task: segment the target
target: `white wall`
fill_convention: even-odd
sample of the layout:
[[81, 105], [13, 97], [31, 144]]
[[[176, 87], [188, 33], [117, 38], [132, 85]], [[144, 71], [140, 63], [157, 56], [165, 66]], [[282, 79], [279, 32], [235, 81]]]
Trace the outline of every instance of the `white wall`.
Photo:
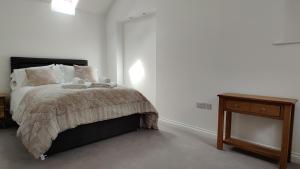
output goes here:
[[282, 2], [286, 3], [284, 5], [285, 8], [283, 12], [284, 12], [284, 16], [285, 18], [284, 22], [286, 22], [282, 25], [284, 25], [283, 33], [284, 31], [285, 35], [283, 38], [283, 43], [284, 41], [289, 42], [300, 42], [300, 22], [299, 18], [300, 14], [300, 1], [298, 0], [287, 0]]
[[50, 4], [41, 1], [31, 0], [1, 0], [0, 3], [0, 82], [0, 92], [9, 92], [9, 78], [10, 72], [9, 57], [12, 56], [38, 57], [69, 58], [87, 59], [91, 66], [99, 68], [102, 74], [105, 74], [106, 61], [104, 56], [105, 42], [105, 34], [104, 17], [93, 15], [79, 11], [77, 11], [76, 16], [70, 16], [52, 12], [50, 8]]
[[[272, 4], [280, 2], [272, 0], [200, 0], [190, 0], [186, 1], [178, 0], [164, 0], [159, 3], [158, 15], [157, 56], [157, 97], [158, 109], [163, 117], [216, 132], [217, 124], [217, 94], [224, 92], [236, 92], [296, 98], [300, 100], [299, 57], [300, 45], [284, 46], [272, 46], [273, 39], [273, 17]], [[275, 146], [280, 146], [280, 137], [281, 125], [278, 121], [260, 118], [237, 116], [234, 121], [234, 135], [264, 144]], [[300, 152], [300, 123], [296, 122], [300, 120], [300, 104], [297, 104], [296, 110], [293, 145], [293, 152]], [[213, 111], [202, 111], [195, 108], [196, 101], [213, 103]]]
[[155, 15], [141, 17], [125, 22], [123, 26], [124, 28], [123, 35], [124, 33], [124, 46], [123, 50], [124, 55], [123, 59], [124, 63], [124, 85], [134, 88], [141, 92], [153, 105], [155, 105], [156, 93], [156, 19]]
[[124, 22], [128, 20], [129, 17], [138, 15], [145, 11], [152, 11], [156, 9], [156, 0], [117, 0], [113, 5], [107, 15], [106, 19], [107, 41], [107, 60], [108, 68], [107, 66], [108, 75], [113, 81], [117, 81], [119, 83], [123, 83], [123, 44], [123, 26]]
[[[276, 5], [280, 0], [195, 0], [164, 0], [149, 5], [149, 1], [119, 0], [114, 5], [108, 16], [108, 57], [109, 75], [117, 80], [117, 66], [123, 62], [118, 62], [118, 56], [122, 55], [117, 27], [120, 18], [128, 15], [131, 11], [135, 11], [158, 7], [157, 21], [157, 107], [161, 117], [215, 132], [217, 128], [217, 113], [218, 99], [216, 95], [223, 92], [236, 92], [296, 98], [300, 100], [299, 79], [300, 45], [272, 46], [274, 38], [273, 21], [277, 19], [273, 14], [272, 5]], [[280, 146], [280, 121], [254, 117], [235, 116], [233, 135], [272, 146]], [[293, 151], [299, 154], [300, 150], [300, 107], [300, 102], [296, 107], [293, 146]], [[195, 107], [195, 102], [207, 102], [213, 104], [213, 111], [203, 111]]]
[[300, 22], [299, 18], [300, 12], [299, 7], [300, 9], [300, 1], [298, 0], [275, 0], [278, 2], [271, 4], [273, 5], [269, 6], [273, 8], [274, 22], [273, 21], [274, 27], [274, 43], [278, 45], [278, 44], [293, 43], [299, 43], [300, 41], [300, 31], [299, 33], [300, 26]]

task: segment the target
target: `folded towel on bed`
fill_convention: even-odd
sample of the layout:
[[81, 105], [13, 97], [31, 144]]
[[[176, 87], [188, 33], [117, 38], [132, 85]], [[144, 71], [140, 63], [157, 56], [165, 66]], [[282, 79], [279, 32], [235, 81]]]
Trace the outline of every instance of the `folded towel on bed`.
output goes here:
[[91, 88], [112, 88], [117, 87], [117, 84], [113, 83], [92, 83], [90, 87]]
[[62, 88], [67, 89], [80, 89], [95, 88], [113, 88], [117, 87], [117, 84], [113, 83], [94, 83], [86, 82], [82, 84], [67, 83], [63, 84], [62, 83]]
[[89, 88], [91, 84], [75, 84], [70, 83], [66, 84], [62, 84], [62, 88], [67, 89], [84, 89]]

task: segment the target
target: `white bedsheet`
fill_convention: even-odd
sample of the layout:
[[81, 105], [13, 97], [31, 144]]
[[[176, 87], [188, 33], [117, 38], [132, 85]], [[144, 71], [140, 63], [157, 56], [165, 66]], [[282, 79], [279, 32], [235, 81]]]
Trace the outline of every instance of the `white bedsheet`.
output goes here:
[[[10, 113], [11, 113], [13, 117], [14, 115], [15, 112], [18, 112], [16, 111], [20, 103], [27, 92], [34, 88], [35, 87], [29, 86], [23, 86], [25, 87], [20, 87], [13, 90], [11, 93], [10, 109]], [[18, 123], [15, 119], [14, 120]]]

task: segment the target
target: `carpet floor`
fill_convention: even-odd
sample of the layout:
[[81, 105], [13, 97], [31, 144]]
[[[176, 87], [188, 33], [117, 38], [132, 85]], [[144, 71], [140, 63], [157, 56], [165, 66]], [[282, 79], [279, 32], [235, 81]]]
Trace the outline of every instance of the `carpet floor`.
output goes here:
[[[224, 151], [220, 151], [215, 148], [216, 139], [181, 128], [174, 127], [167, 124], [161, 123], [159, 131], [153, 131], [141, 130], [98, 142], [90, 145], [85, 146], [61, 153], [55, 155], [43, 161], [33, 159], [31, 155], [27, 153], [20, 141], [16, 137], [16, 129], [0, 129], [0, 169], [278, 169], [277, 163], [226, 147]], [[291, 163], [288, 169], [299, 169], [300, 165]]]

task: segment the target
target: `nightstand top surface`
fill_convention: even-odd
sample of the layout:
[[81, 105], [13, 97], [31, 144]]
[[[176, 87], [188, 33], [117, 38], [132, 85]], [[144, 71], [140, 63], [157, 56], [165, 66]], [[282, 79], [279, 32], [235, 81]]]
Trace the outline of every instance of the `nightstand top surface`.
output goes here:
[[220, 97], [226, 97], [242, 99], [247, 99], [261, 101], [265, 101], [281, 103], [292, 104], [296, 104], [297, 100], [296, 99], [286, 98], [272, 97], [268, 96], [252, 95], [247, 94], [231, 93], [225, 93], [217, 95]]

